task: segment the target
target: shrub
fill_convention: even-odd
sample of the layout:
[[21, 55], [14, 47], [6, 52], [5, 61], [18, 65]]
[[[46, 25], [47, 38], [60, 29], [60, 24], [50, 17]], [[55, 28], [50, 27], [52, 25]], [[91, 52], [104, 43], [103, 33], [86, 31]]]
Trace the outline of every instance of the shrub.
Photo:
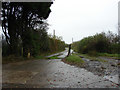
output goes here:
[[91, 55], [97, 55], [97, 51], [99, 53], [118, 53], [119, 47], [119, 42], [118, 44], [119, 40], [119, 39], [117, 35], [115, 34], [110, 33], [106, 34], [103, 32], [102, 33], [96, 34], [95, 35], [86, 37], [79, 41], [74, 43], [73, 43], [72, 47], [73, 45], [73, 49], [79, 53], [87, 54], [87, 53]]

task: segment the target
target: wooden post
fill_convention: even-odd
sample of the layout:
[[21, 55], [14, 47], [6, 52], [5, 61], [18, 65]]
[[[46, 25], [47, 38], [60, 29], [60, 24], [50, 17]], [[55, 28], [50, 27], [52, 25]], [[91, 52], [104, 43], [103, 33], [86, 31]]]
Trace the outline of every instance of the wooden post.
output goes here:
[[27, 58], [30, 58], [30, 50], [28, 50]]
[[21, 55], [23, 58], [23, 46], [21, 49]]
[[28, 54], [27, 58], [30, 58], [30, 52], [28, 52]]
[[71, 48], [71, 44], [70, 43], [68, 53], [67, 58], [70, 54]]

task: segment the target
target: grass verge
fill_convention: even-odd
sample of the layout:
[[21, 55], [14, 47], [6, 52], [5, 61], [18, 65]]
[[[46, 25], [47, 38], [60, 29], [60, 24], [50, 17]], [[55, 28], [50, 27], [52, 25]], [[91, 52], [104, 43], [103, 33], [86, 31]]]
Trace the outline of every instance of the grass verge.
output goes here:
[[84, 62], [78, 55], [74, 54], [71, 55], [63, 59], [63, 61], [67, 63], [72, 65], [76, 65], [82, 67], [84, 66]]
[[35, 59], [46, 59], [45, 56], [46, 55], [41, 55], [39, 56], [35, 56]]
[[[53, 52], [47, 52], [43, 53], [40, 55], [33, 57], [36, 59], [50, 59], [45, 57], [53, 54], [59, 53], [65, 50], [66, 49], [62, 50], [61, 50]], [[58, 56], [61, 54], [57, 55], [56, 56], [56, 57], [52, 56], [53, 57], [49, 57], [52, 59], [52, 58], [56, 59], [60, 59], [58, 58], [57, 57]]]
[[100, 56], [110, 57], [116, 59], [120, 59], [120, 54], [115, 54], [103, 53], [98, 53], [99, 57]]
[[28, 59], [29, 58], [17, 57], [13, 55], [8, 55], [10, 56], [2, 57], [2, 64], [12, 63], [17, 62], [28, 60], [32, 60], [33, 58], [32, 57]]
[[49, 57], [46, 59], [62, 59], [56, 56], [51, 56], [53, 57]]
[[104, 62], [108, 62], [108, 61], [101, 59], [100, 59], [95, 56], [90, 56], [86, 54], [78, 54], [76, 55], [80, 55], [80, 56], [88, 59], [92, 61], [97, 61]]
[[[34, 57], [26, 58], [21, 56], [17, 57], [15, 55], [11, 55], [4, 57], [2, 57], [2, 64], [5, 64], [17, 62], [29, 60], [34, 60], [39, 59], [37, 60], [42, 59], [50, 59], [45, 57], [48, 56], [52, 54], [58, 53], [63, 51], [62, 49], [61, 51], [51, 52], [46, 52], [40, 53], [42, 54]], [[60, 59], [56, 57], [58, 56], [53, 57], [55, 56], [49, 58], [52, 59]]]

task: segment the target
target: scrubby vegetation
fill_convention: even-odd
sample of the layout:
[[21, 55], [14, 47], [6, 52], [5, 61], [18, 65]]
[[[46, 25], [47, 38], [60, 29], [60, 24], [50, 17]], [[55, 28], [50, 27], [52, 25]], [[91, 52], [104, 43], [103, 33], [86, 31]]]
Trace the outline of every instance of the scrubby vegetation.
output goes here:
[[79, 41], [73, 43], [72, 46], [72, 47], [76, 52], [84, 54], [88, 54], [90, 56], [100, 56], [98, 55], [106, 56], [110, 56], [117, 57], [120, 52], [119, 53], [120, 49], [119, 36], [117, 34], [113, 34], [113, 33], [109, 31], [108, 33], [104, 33], [104, 32], [91, 36], [86, 37]]

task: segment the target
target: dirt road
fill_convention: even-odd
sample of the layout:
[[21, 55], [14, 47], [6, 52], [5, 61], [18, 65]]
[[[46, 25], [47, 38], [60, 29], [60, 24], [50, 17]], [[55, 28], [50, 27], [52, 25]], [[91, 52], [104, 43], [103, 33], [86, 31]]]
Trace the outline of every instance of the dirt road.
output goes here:
[[[19, 62], [15, 63], [7, 64], [3, 65], [3, 75], [2, 73], [3, 80], [2, 82], [3, 88], [8, 88], [12, 87], [17, 88], [53, 88], [117, 88], [118, 86], [116, 82], [113, 82], [108, 79], [102, 77], [94, 74], [93, 73], [86, 70], [86, 69], [73, 66], [67, 64], [61, 61], [61, 59], [49, 59], [47, 60], [32, 60]], [[67, 49], [63, 52], [61, 52], [59, 57], [64, 58], [67, 54]]]

